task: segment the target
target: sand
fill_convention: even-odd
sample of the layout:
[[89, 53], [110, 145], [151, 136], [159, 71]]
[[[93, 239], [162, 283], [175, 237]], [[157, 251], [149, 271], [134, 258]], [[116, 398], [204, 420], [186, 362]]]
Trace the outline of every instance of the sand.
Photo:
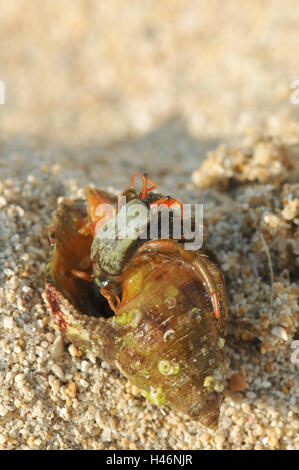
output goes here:
[[[291, 83], [298, 78], [297, 60], [299, 7], [295, 2], [253, 1], [244, 6], [235, 1], [162, 1], [56, 2], [44, 0], [37, 11], [35, 2], [14, 0], [1, 8], [0, 78], [6, 85], [6, 102], [0, 108], [0, 449], [298, 449], [298, 366], [294, 353], [298, 336], [299, 218], [298, 152], [299, 106], [291, 103]], [[77, 197], [86, 183], [92, 183], [104, 189], [120, 191], [129, 184], [131, 174], [147, 170], [162, 192], [173, 195], [183, 202], [204, 202], [205, 240], [216, 253], [226, 278], [230, 309], [225, 350], [227, 358], [226, 387], [218, 432], [213, 432], [166, 408], [158, 408], [141, 397], [138, 390], [108, 364], [85, 355], [61, 338], [42, 301], [43, 271], [49, 255], [47, 228], [60, 196]]]

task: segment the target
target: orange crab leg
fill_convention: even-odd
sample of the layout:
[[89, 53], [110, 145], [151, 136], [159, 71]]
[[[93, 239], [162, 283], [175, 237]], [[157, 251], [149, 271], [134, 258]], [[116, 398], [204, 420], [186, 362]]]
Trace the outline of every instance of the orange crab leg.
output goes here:
[[183, 247], [176, 241], [172, 240], [153, 240], [148, 242], [141, 246], [138, 253], [139, 255], [144, 254], [148, 251], [151, 252], [170, 254], [179, 254], [187, 261], [191, 261], [194, 267], [200, 278], [206, 287], [210, 295], [214, 313], [216, 318], [219, 319], [220, 317], [220, 308], [218, 294], [214, 282], [206, 264], [204, 261], [202, 256], [198, 257], [194, 258], [193, 254], [185, 251]]
[[106, 298], [112, 311], [115, 312], [117, 311], [119, 307], [121, 302], [118, 296], [116, 294], [115, 296], [116, 302], [116, 306], [113, 300], [113, 296], [107, 289], [101, 288], [100, 291], [101, 295]]
[[220, 309], [218, 296], [216, 292], [215, 292], [211, 295], [213, 307], [215, 314], [216, 318], [220, 318]]
[[216, 318], [219, 319], [220, 317], [220, 310], [219, 301], [215, 285], [209, 272], [208, 268], [205, 264], [205, 263], [201, 260], [202, 261], [194, 260], [193, 264], [196, 268], [200, 274], [200, 276], [208, 290], [209, 294], [210, 295], [213, 308]]
[[170, 207], [175, 204], [178, 204], [180, 207], [182, 211], [182, 218], [184, 218], [184, 211], [183, 204], [176, 199], [172, 198], [168, 196], [163, 196], [163, 197], [156, 201], [151, 204], [151, 206], [164, 204]]
[[[143, 186], [142, 191], [141, 200], [143, 200], [148, 197], [148, 193], [153, 190], [157, 188], [157, 185], [149, 179], [146, 173], [143, 174], [143, 175], [139, 173], [136, 173], [132, 175], [132, 184], [133, 188], [135, 186], [134, 181], [135, 183], [135, 177], [139, 176], [140, 177], [142, 178], [143, 182]], [[152, 184], [152, 186], [150, 187], [148, 187], [148, 183]]]

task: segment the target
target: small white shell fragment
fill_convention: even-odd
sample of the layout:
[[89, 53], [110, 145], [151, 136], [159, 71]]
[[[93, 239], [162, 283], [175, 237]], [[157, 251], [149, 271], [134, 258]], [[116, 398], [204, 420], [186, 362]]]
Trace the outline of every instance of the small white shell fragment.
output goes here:
[[26, 334], [31, 335], [35, 333], [36, 332], [36, 328], [33, 324], [29, 323], [25, 323], [27, 324], [24, 324], [23, 328]]
[[106, 361], [102, 361], [101, 363], [101, 367], [104, 369], [109, 370], [111, 370], [111, 368], [110, 364]]
[[91, 352], [88, 352], [86, 355], [90, 362], [94, 364], [96, 364], [96, 359], [95, 355]]
[[72, 357], [80, 357], [82, 354], [82, 352], [72, 344], [68, 347], [68, 350]]
[[13, 327], [13, 319], [14, 318], [10, 317], [5, 316], [3, 319], [3, 327], [7, 329], [12, 329]]
[[285, 329], [281, 327], [274, 327], [271, 331], [272, 334], [276, 336], [285, 341], [289, 340], [288, 339], [288, 335]]
[[227, 416], [223, 416], [222, 422], [221, 425], [222, 423], [222, 427], [223, 429], [227, 429], [231, 426], [232, 422], [231, 419]]
[[62, 381], [66, 380], [65, 379], [65, 376], [63, 371], [61, 367], [59, 365], [55, 364], [51, 367], [52, 372]]
[[25, 378], [24, 374], [20, 374], [22, 373], [18, 374], [17, 374], [14, 379], [15, 383], [19, 383], [23, 381]]
[[87, 372], [88, 368], [89, 370], [90, 364], [89, 362], [84, 360], [83, 362], [82, 360], [81, 367], [81, 371], [83, 372]]
[[0, 405], [0, 416], [4, 416], [6, 415], [8, 411], [4, 406]]
[[64, 353], [64, 344], [63, 339], [61, 335], [59, 335], [55, 340], [51, 346], [49, 347], [51, 357], [55, 359]]

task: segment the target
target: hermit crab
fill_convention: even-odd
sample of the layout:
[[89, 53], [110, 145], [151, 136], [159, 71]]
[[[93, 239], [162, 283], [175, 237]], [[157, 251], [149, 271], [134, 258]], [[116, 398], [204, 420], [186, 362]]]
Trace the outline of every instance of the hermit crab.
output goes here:
[[[46, 270], [44, 300], [55, 321], [67, 339], [84, 352], [91, 352], [101, 359], [107, 361], [138, 387], [142, 395], [157, 405], [166, 404], [213, 429], [217, 428], [223, 388], [224, 366], [223, 351], [227, 310], [227, 302], [223, 276], [216, 264], [202, 249], [186, 250], [183, 237], [177, 238], [173, 229], [166, 239], [161, 226], [161, 206], [168, 208], [170, 214], [176, 210], [182, 223], [186, 216], [182, 204], [170, 197], [153, 192], [156, 187], [145, 174], [132, 176], [132, 185], [118, 197], [107, 192], [89, 187], [85, 188], [85, 198], [75, 200], [63, 199], [54, 215], [49, 228], [49, 235], [52, 251]], [[158, 213], [158, 228], [155, 239], [150, 237], [151, 213]], [[142, 187], [138, 191], [136, 187], [136, 177], [142, 177]]]

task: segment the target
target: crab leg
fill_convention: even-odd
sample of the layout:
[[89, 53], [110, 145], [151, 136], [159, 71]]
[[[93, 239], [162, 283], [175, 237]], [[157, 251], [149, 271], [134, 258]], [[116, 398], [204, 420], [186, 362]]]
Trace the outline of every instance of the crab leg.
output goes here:
[[112, 311], [115, 312], [117, 311], [119, 307], [121, 302], [118, 296], [116, 294], [115, 296], [116, 302], [116, 306], [113, 299], [113, 295], [110, 293], [108, 289], [102, 288], [100, 290], [101, 295], [106, 298]]
[[182, 218], [184, 218], [184, 211], [183, 204], [176, 199], [172, 198], [169, 196], [163, 196], [163, 197], [156, 201], [151, 204], [151, 207], [155, 205], [159, 205], [157, 206], [164, 204], [168, 206], [166, 207], [170, 207], [176, 204], [177, 204], [180, 206], [182, 213]]
[[213, 308], [216, 318], [219, 319], [220, 317], [220, 309], [218, 295], [213, 281], [211, 276], [210, 275], [208, 268], [205, 264], [202, 259], [200, 261], [196, 260], [193, 263], [193, 264], [200, 274], [200, 276], [206, 287], [210, 295]]

